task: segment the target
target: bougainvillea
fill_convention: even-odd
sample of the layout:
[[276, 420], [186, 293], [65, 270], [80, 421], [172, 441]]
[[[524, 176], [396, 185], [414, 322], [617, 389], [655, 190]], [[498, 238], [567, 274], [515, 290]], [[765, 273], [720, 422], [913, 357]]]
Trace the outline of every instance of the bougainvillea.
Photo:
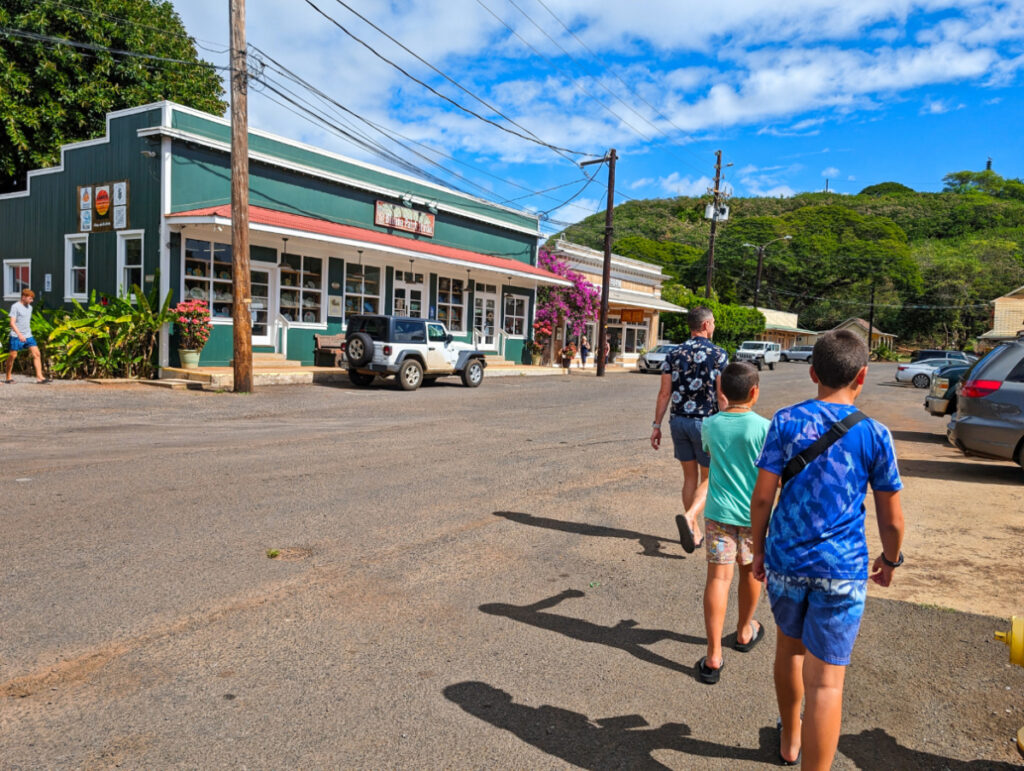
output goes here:
[[597, 320], [600, 312], [601, 289], [587, 281], [583, 275], [571, 269], [567, 262], [541, 249], [538, 258], [538, 266], [547, 270], [572, 282], [571, 287], [543, 287], [538, 292], [538, 301], [536, 315], [537, 322], [547, 322], [549, 329], [553, 329], [561, 316], [569, 326], [572, 336], [577, 337], [584, 333], [586, 324]]

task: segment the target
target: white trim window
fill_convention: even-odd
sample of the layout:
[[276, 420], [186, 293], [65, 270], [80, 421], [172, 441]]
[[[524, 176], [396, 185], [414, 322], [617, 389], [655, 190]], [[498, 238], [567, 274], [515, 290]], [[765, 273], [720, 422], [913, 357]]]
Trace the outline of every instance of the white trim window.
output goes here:
[[520, 338], [525, 337], [526, 329], [527, 297], [510, 293], [504, 295], [504, 332], [511, 337]]
[[290, 322], [312, 324], [323, 324], [325, 320], [326, 304], [324, 299], [326, 258], [288, 253], [282, 253], [280, 269], [281, 282], [280, 291], [280, 311], [283, 317]]
[[383, 287], [382, 276], [382, 268], [375, 266], [361, 265], [357, 263], [346, 262], [345, 271], [345, 295], [344, 304], [346, 325], [350, 316], [360, 314], [377, 314], [382, 312], [381, 296]]
[[465, 332], [465, 325], [467, 290], [465, 280], [439, 276], [438, 281], [437, 320], [443, 323], [450, 332]]
[[232, 271], [232, 248], [230, 244], [218, 243], [203, 240], [187, 238], [183, 244], [183, 265], [182, 298], [204, 300], [208, 303], [213, 321], [229, 322], [232, 318], [233, 298]]
[[65, 235], [65, 301], [78, 300], [88, 300], [88, 235]]
[[410, 271], [400, 271], [396, 270], [394, 274], [393, 301], [393, 314], [397, 316], [404, 316], [414, 318], [425, 318], [424, 294], [427, 290], [423, 274]]
[[5, 301], [19, 301], [22, 290], [30, 288], [31, 270], [31, 259], [10, 259], [3, 261], [3, 297]]
[[623, 324], [623, 330], [624, 334], [623, 339], [623, 348], [622, 353], [627, 354], [637, 353], [642, 349], [647, 349], [647, 341], [648, 329], [647, 325]]
[[121, 231], [117, 233], [117, 241], [116, 266], [118, 285], [118, 295], [127, 296], [131, 294], [133, 286], [138, 286], [141, 291], [145, 291], [144, 282], [143, 265], [144, 231]]

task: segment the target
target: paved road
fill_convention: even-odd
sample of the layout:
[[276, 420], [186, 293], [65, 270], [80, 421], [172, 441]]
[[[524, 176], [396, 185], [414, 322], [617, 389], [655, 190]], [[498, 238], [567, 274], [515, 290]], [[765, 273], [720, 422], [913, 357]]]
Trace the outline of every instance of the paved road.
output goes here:
[[[607, 377], [504, 378], [474, 390], [442, 384], [413, 393], [333, 387], [278, 387], [249, 396], [63, 384], [43, 389], [24, 383], [0, 390], [0, 440], [5, 508], [0, 524], [0, 765], [4, 768], [283, 768], [759, 768], [774, 758], [770, 612], [759, 609], [770, 639], [749, 654], [728, 653], [722, 682], [711, 689], [694, 680], [693, 665], [702, 654], [702, 559], [684, 558], [673, 538], [680, 475], [668, 452], [651, 452], [646, 440], [658, 378], [633, 374]], [[988, 640], [1006, 620], [889, 600], [873, 595], [850, 673], [839, 768], [1013, 769], [1021, 762], [1009, 739], [1024, 721], [1024, 670], [1008, 667], [1005, 647]], [[905, 431], [922, 431], [920, 392], [876, 386], [892, 377], [875, 368], [864, 408], [906, 417]], [[811, 392], [803, 365], [763, 373], [762, 414]]]

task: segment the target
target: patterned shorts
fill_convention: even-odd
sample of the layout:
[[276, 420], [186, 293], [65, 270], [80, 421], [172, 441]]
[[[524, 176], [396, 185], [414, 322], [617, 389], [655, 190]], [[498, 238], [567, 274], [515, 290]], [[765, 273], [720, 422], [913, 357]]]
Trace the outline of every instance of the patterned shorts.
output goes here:
[[855, 579], [835, 579], [789, 576], [768, 571], [766, 585], [772, 611], [779, 629], [784, 635], [801, 640], [808, 651], [826, 663], [843, 666], [848, 665], [859, 629], [866, 599], [867, 581]]
[[734, 564], [747, 565], [751, 564], [753, 558], [751, 528], [726, 524], [705, 518], [705, 538], [707, 562], [711, 564]]

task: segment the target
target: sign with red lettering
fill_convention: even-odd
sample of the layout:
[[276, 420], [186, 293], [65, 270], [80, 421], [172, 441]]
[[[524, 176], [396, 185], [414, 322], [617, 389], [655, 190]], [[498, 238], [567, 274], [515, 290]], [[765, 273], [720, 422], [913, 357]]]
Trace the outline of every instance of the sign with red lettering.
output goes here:
[[400, 205], [382, 201], [377, 201], [375, 211], [375, 224], [382, 227], [410, 232], [429, 237], [433, 237], [434, 233], [435, 217], [431, 214]]

